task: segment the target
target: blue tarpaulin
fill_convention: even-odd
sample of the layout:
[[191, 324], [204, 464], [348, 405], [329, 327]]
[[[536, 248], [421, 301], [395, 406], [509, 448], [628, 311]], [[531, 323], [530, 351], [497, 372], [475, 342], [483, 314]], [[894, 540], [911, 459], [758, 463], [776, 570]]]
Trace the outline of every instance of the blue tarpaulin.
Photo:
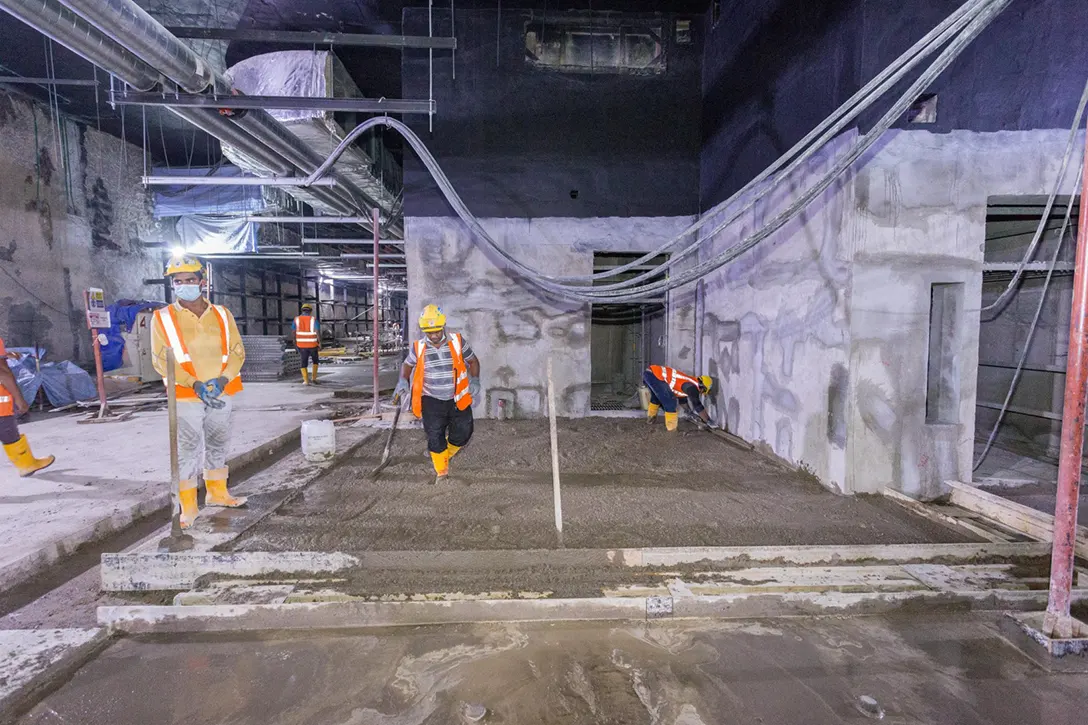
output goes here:
[[148, 309], [155, 309], [165, 304], [161, 302], [144, 300], [120, 300], [107, 308], [110, 314], [112, 326], [107, 330], [100, 331], [106, 335], [107, 341], [101, 348], [101, 352], [104, 371], [110, 371], [123, 367], [124, 339], [121, 332], [130, 330], [139, 312]]
[[47, 399], [53, 406], [58, 407], [79, 401], [97, 398], [98, 393], [95, 381], [86, 371], [69, 361], [36, 363], [33, 348], [10, 348], [11, 351], [24, 353], [18, 361], [7, 360], [14, 373], [24, 398], [29, 402], [33, 401], [38, 394], [39, 389], [44, 388]]

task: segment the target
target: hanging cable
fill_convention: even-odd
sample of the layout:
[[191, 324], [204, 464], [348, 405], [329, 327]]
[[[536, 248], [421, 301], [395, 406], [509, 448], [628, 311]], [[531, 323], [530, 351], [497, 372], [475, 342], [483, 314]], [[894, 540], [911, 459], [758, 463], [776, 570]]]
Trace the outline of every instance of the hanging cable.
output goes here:
[[[402, 121], [381, 117], [369, 119], [352, 131], [329, 157], [307, 180], [312, 182], [326, 173], [351, 143], [370, 127], [384, 124], [398, 131], [416, 151], [458, 216], [488, 248], [530, 281], [555, 296], [585, 302], [634, 302], [684, 285], [719, 268], [757, 244], [792, 219], [820, 193], [824, 191], [885, 132], [916, 98], [1012, 0], [970, 0], [852, 98], [790, 151], [737, 193], [708, 212], [682, 232], [642, 257], [607, 272], [581, 277], [551, 277], [522, 263], [494, 241], [468, 209], [421, 140]], [[697, 250], [778, 185], [859, 114], [900, 80], [908, 70], [945, 43], [947, 47], [898, 100], [871, 131], [863, 136], [843, 158], [796, 202], [764, 228], [716, 257], [674, 277], [637, 287], [640, 281], [661, 277], [666, 271]], [[692, 239], [683, 250], [655, 268], [613, 285], [587, 286], [600, 279], [622, 273], [657, 256], [700, 229], [753, 188], [756, 194], [744, 207], [718, 224], [713, 231], [699, 239]], [[770, 185], [756, 188], [775, 173], [779, 173]]]
[[[1018, 385], [1044, 305], [1046, 297], [1070, 223], [1073, 201], [1071, 196], [1055, 248], [1040, 295], [1039, 301], [1030, 326], [1010, 385], [1000, 410], [982, 451], [974, 462], [972, 472], [979, 468], [992, 448]], [[1076, 175], [1075, 188], [1079, 187], [1083, 178], [1084, 166], [1082, 162]], [[1088, 240], [1078, 239], [1076, 243], [1088, 243]], [[1088, 200], [1081, 199], [1081, 203], [1088, 203]]]
[[1088, 104], [1088, 82], [1086, 82], [1071, 129], [1059, 173], [1048, 199], [1035, 234], [1024, 255], [1013, 277], [1008, 284], [1006, 288], [993, 303], [982, 308], [983, 312], [1003, 307], [1011, 297], [1017, 287], [1027, 265], [1034, 256], [1038, 245], [1049, 222], [1055, 201], [1065, 177], [1071, 159], [1074, 154], [1077, 136], [1081, 128], [1085, 109]]

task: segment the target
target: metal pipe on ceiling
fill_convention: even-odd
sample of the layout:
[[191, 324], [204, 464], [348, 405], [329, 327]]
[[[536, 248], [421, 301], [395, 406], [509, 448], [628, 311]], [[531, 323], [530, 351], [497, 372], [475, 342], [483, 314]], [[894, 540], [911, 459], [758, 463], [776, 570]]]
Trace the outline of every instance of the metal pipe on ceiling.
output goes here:
[[344, 33], [334, 33], [315, 31], [294, 31], [171, 26], [166, 29], [179, 38], [191, 38], [217, 40], [234, 40], [248, 42], [280, 43], [325, 46], [356, 47], [364, 46], [390, 48], [418, 48], [455, 49], [457, 44], [456, 37], [387, 35]]
[[[302, 239], [301, 244], [336, 244], [349, 246], [364, 245], [368, 246], [373, 244], [373, 240], [369, 239], [345, 238], [341, 239], [335, 238], [316, 238], [314, 239]], [[390, 240], [382, 239], [379, 244], [388, 245], [401, 245], [405, 244], [405, 240]]]
[[369, 217], [357, 216], [284, 216], [250, 215], [245, 217], [245, 221], [267, 223], [287, 223], [318, 224], [357, 224], [369, 221]]
[[307, 97], [272, 95], [252, 95], [164, 94], [149, 92], [133, 92], [115, 96], [113, 102], [120, 105], [183, 107], [205, 107], [218, 109], [305, 110], [365, 113], [434, 114], [435, 101], [407, 99], [388, 99]]
[[150, 175], [142, 177], [143, 184], [150, 186], [281, 186], [289, 187], [314, 186], [332, 187], [337, 185], [337, 179], [325, 178], [308, 184], [304, 177], [257, 177], [192, 176]]
[[[186, 45], [130, 0], [62, 0], [63, 4], [86, 19], [101, 32], [123, 46], [131, 49], [151, 65], [157, 68], [187, 91], [197, 93], [212, 87], [216, 92], [229, 93], [232, 88], [227, 79], [210, 67]], [[234, 116], [229, 120], [307, 175], [323, 162], [283, 126], [262, 111], [255, 110], [242, 117]], [[338, 189], [313, 189], [313, 195], [337, 211], [350, 212], [367, 206], [366, 201], [378, 205], [353, 183], [342, 178]], [[4, 2], [57, 4], [56, 0], [0, 0]], [[148, 86], [135, 86], [141, 91], [149, 90]], [[104, 67], [112, 73], [112, 67], [107, 63]]]
[[63, 5], [84, 18], [102, 32], [128, 48], [138, 56], [176, 82], [188, 92], [199, 93], [214, 85], [219, 90], [230, 92], [230, 85], [190, 48], [181, 42], [139, 6], [128, 0], [59, 0]]
[[142, 91], [150, 90], [160, 84], [162, 77], [157, 71], [134, 54], [102, 33], [81, 17], [55, 0], [0, 0], [0, 7], [23, 22], [98, 66], [104, 68], [130, 86]]
[[88, 79], [58, 79], [11, 76], [0, 76], [0, 84], [27, 84], [49, 86], [88, 86], [95, 87], [99, 85], [99, 81]]

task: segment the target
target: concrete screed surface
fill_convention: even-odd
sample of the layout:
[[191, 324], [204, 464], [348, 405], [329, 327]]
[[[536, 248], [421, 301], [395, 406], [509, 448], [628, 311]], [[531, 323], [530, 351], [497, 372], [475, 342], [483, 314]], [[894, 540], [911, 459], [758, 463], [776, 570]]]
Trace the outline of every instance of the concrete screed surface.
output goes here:
[[[965, 541], [964, 535], [916, 517], [880, 497], [834, 495], [815, 481], [683, 424], [676, 435], [638, 419], [563, 419], [558, 427], [564, 520], [564, 547], [577, 548], [713, 545], [938, 543]], [[354, 457], [246, 533], [232, 547], [237, 550], [276, 551], [443, 550], [555, 548], [558, 543], [553, 521], [548, 424], [541, 420], [477, 421], [473, 442], [452, 461], [451, 482], [436, 486], [421, 430], [409, 429], [398, 432], [391, 464], [376, 481], [369, 476], [384, 446], [384, 435], [365, 444]]]
[[143, 725], [147, 723], [324, 724], [339, 725], [459, 723], [470, 704], [486, 707], [485, 723], [669, 723], [708, 725], [714, 723], [821, 724], [865, 722], [856, 705], [861, 696], [873, 697], [889, 722], [1013, 725], [1081, 723], [1088, 704], [1088, 676], [1047, 674], [999, 636], [995, 618], [931, 613], [923, 617], [802, 618], [730, 622], [692, 620], [668, 622], [423, 627], [350, 634], [270, 634], [244, 638], [227, 636], [120, 640], [21, 718], [25, 724], [103, 723]]
[[[0, 589], [12, 585], [80, 545], [106, 535], [167, 504], [170, 479], [166, 405], [159, 409], [136, 413], [130, 420], [115, 423], [79, 425], [80, 415], [36, 414], [33, 421], [20, 426], [38, 455], [53, 454], [58, 459], [52, 467], [29, 478], [20, 478], [7, 462], [0, 466], [0, 512], [5, 522], [0, 534]], [[293, 379], [277, 383], [250, 383], [238, 396], [229, 458], [244, 454], [265, 455], [262, 447], [298, 429], [303, 420], [325, 415], [317, 404], [329, 402], [334, 389], [361, 381], [363, 367], [346, 367], [322, 373], [327, 385], [306, 388]]]

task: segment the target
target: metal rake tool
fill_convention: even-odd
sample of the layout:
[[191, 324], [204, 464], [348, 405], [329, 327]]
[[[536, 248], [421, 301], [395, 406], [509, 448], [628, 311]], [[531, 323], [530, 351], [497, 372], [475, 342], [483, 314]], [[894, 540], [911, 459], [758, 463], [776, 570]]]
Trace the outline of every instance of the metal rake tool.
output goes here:
[[393, 441], [395, 436], [402, 408], [399, 394], [393, 397], [393, 403], [395, 407], [392, 426], [388, 432], [381, 460], [371, 473], [372, 477], [376, 478], [387, 465], [390, 459]]

